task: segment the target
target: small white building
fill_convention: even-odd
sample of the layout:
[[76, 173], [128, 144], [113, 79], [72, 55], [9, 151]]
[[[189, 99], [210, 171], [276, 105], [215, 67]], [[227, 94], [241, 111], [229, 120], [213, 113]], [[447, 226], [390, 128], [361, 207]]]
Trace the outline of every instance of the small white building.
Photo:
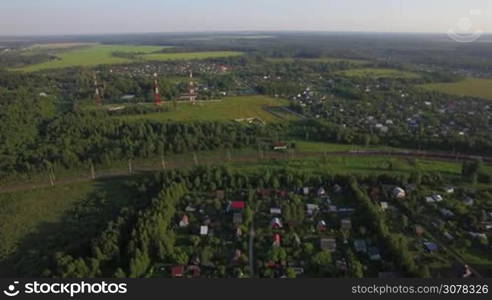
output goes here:
[[406, 197], [406, 192], [400, 187], [395, 187], [392, 191], [391, 195], [393, 196], [391, 197], [398, 199], [402, 199]]
[[204, 225], [205, 226], [201, 226], [200, 229], [200, 235], [204, 236], [208, 235], [208, 226]]

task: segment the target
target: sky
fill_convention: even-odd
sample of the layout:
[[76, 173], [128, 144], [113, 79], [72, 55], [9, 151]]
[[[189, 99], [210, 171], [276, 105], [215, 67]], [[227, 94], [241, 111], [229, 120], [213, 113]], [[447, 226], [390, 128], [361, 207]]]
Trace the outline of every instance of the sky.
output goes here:
[[474, 31], [492, 32], [492, 0], [0, 0], [0, 35], [49, 35], [157, 32], [247, 31], [338, 31], [373, 32], [430, 32], [443, 33], [452, 30], [465, 32]]

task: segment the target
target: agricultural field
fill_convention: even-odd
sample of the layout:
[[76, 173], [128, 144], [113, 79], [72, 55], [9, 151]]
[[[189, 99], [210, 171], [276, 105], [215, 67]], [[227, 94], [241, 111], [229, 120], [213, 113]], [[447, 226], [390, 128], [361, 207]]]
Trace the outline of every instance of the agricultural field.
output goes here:
[[229, 121], [237, 119], [252, 118], [258, 118], [265, 122], [271, 122], [281, 120], [262, 108], [267, 107], [284, 106], [288, 105], [287, 100], [279, 99], [263, 96], [242, 96], [238, 97], [231, 97], [225, 98], [219, 101], [209, 102], [201, 102], [194, 104], [179, 102], [177, 108], [173, 108], [173, 104], [168, 102], [163, 105], [169, 107], [170, 111], [159, 113], [152, 113], [144, 115], [125, 116], [124, 118], [132, 120], [144, 119], [148, 119], [160, 121], [195, 121], [199, 120], [214, 121]]
[[[0, 194], [0, 239], [0, 276], [2, 276], [2, 266], [7, 267], [7, 259], [18, 250], [23, 251], [41, 242], [48, 242], [47, 235], [52, 237], [63, 230], [69, 230], [67, 222], [71, 223], [66, 217], [73, 214], [77, 209], [90, 211], [95, 200], [97, 209], [101, 213], [115, 212], [123, 205], [128, 202], [130, 197], [123, 180], [117, 179], [96, 181], [76, 183], [32, 190], [19, 191]], [[85, 224], [79, 224], [90, 231], [92, 225], [87, 219]], [[110, 202], [106, 202], [106, 196], [110, 197]], [[97, 212], [91, 218], [96, 220]]]
[[341, 62], [347, 63], [358, 66], [368, 65], [371, 61], [356, 59], [337, 58], [333, 57], [322, 57], [320, 58], [268, 58], [267, 60], [270, 62], [276, 63], [293, 62], [299, 61], [311, 63], [343, 63]]
[[412, 79], [419, 78], [419, 75], [415, 73], [393, 69], [377, 68], [362, 68], [356, 69], [348, 70], [337, 72], [337, 74], [349, 77], [355, 77], [384, 78], [393, 78]]
[[242, 55], [244, 54], [240, 52], [230, 51], [207, 51], [203, 52], [199, 52], [177, 53], [154, 53], [141, 55], [140, 58], [149, 61], [160, 61], [181, 60], [186, 60], [207, 59], [238, 56]]
[[431, 84], [421, 85], [424, 89], [431, 90], [453, 95], [464, 96], [468, 96], [482, 98], [492, 100], [492, 79], [468, 78], [462, 81], [454, 83], [437, 83]]
[[78, 47], [87, 46], [91, 46], [98, 45], [95, 43], [47, 43], [45, 44], [35, 44], [31, 46], [26, 50], [28, 51], [47, 50], [64, 49], [68, 49]]
[[[295, 159], [295, 153], [293, 160], [285, 160], [263, 161], [261, 167], [267, 168], [288, 168], [300, 170], [327, 171], [334, 174], [349, 174], [372, 175], [384, 173], [390, 173], [402, 175], [404, 174], [408, 175], [418, 170], [428, 173], [439, 173], [450, 180], [459, 180], [461, 172], [461, 163], [456, 162], [428, 160], [419, 160], [381, 156], [347, 156], [341, 155], [333, 156], [328, 154], [335, 151], [327, 151], [326, 157], [318, 158], [313, 157], [309, 158]], [[236, 168], [247, 170], [253, 170], [261, 166], [250, 164], [245, 164], [237, 163], [232, 165]], [[336, 145], [334, 149], [343, 149], [343, 145]], [[301, 150], [307, 146], [300, 144]], [[486, 169], [491, 170], [488, 166]]]
[[[58, 59], [14, 69], [12, 71], [32, 72], [50, 69], [55, 69], [80, 66], [89, 67], [108, 64], [123, 64], [141, 60], [156, 61], [181, 60], [187, 60], [213, 58], [241, 55], [243, 53], [237, 52], [218, 51], [202, 52], [176, 53], [154, 53], [169, 47], [161, 46], [143, 46], [121, 45], [90, 45], [88, 46], [82, 46], [60, 52], [55, 55]], [[134, 54], [136, 58], [113, 56], [115, 52]], [[43, 48], [36, 47], [34, 51], [42, 51]]]

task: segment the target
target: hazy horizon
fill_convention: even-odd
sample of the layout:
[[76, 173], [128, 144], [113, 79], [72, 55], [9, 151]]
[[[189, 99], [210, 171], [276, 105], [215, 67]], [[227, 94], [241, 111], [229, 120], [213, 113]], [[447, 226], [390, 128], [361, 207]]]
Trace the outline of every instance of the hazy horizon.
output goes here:
[[307, 0], [302, 2], [291, 0], [251, 0], [247, 1], [235, 0], [166, 0], [165, 2], [156, 0], [87, 0], [78, 2], [59, 0], [17, 0], [0, 5], [0, 36], [78, 35], [125, 34], [148, 33], [199, 33], [222, 32], [312, 32], [409, 33], [446, 33], [450, 30], [461, 32], [492, 32], [492, 0], [472, 0], [468, 1], [448, 0], [416, 0], [412, 1], [398, 0], [378, 0], [370, 1], [348, 0]]

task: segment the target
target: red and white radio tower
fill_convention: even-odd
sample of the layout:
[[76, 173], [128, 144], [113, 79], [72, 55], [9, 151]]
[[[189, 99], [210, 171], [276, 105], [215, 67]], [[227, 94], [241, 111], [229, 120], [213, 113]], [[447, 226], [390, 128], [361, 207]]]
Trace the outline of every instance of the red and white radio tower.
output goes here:
[[161, 105], [161, 99], [159, 89], [157, 77], [157, 73], [154, 73], [154, 99], [155, 105]]
[[94, 98], [96, 105], [101, 105], [101, 94], [100, 92], [98, 83], [97, 78], [96, 72], [95, 71], [93, 75], [94, 83]]
[[193, 75], [192, 71], [190, 71], [190, 75], [189, 90], [189, 99], [191, 103], [195, 103], [195, 101], [197, 97], [195, 87], [195, 85], [193, 81]]

